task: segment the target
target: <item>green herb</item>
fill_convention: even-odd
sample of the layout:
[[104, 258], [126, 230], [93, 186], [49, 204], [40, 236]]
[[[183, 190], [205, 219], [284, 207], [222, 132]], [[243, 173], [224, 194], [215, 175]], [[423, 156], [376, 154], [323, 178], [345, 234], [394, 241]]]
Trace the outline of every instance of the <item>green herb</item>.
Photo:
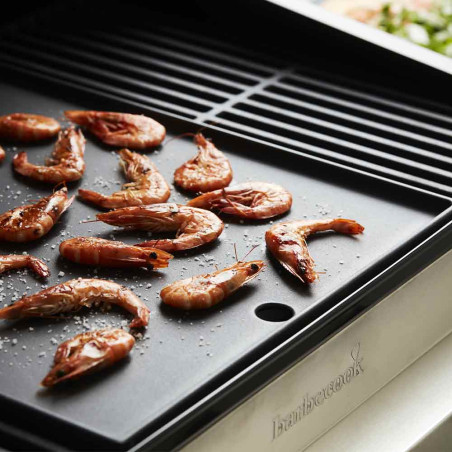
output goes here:
[[429, 11], [416, 11], [405, 8], [399, 10], [388, 3], [384, 4], [379, 14], [378, 23], [379, 28], [389, 33], [399, 36], [417, 44], [452, 58], [452, 0], [438, 0]]

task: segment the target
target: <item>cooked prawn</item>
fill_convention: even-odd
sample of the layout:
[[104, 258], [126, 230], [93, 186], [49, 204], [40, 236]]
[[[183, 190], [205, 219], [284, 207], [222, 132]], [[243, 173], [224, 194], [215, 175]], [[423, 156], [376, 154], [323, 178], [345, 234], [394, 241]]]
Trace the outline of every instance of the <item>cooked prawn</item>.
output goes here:
[[143, 205], [166, 202], [170, 195], [170, 189], [167, 183], [156, 167], [148, 157], [131, 151], [127, 149], [122, 149], [119, 153], [126, 176], [131, 182], [123, 185], [122, 190], [114, 193], [109, 196], [103, 195], [90, 190], [80, 189], [79, 192], [80, 197], [103, 208], [109, 209], [113, 209], [130, 206]]
[[64, 187], [47, 197], [42, 198], [36, 203], [17, 207], [0, 215], [0, 240], [15, 242], [25, 242], [38, 239], [48, 233], [62, 214], [66, 211], [73, 201], [74, 197], [68, 199], [67, 194], [67, 188]]
[[153, 247], [170, 252], [186, 250], [206, 244], [213, 241], [222, 233], [224, 226], [223, 222], [214, 214], [209, 211], [172, 203], [166, 204], [156, 204], [148, 206], [128, 207], [97, 215], [97, 219], [111, 225], [134, 229], [145, 230], [156, 232], [177, 231], [176, 238], [172, 239], [163, 239], [147, 241], [138, 245], [144, 247]]
[[0, 145], [0, 164], [5, 159], [6, 155], [6, 153], [4, 149]]
[[229, 185], [233, 177], [232, 170], [230, 163], [224, 154], [215, 147], [213, 143], [207, 140], [201, 133], [197, 133], [193, 138], [198, 147], [198, 152], [195, 157], [186, 162], [175, 171], [174, 176], [174, 180], [177, 185], [185, 190], [197, 192], [207, 192], [225, 187]]
[[126, 357], [135, 344], [135, 340], [132, 335], [120, 329], [106, 329], [81, 333], [59, 345], [55, 354], [53, 366], [48, 374], [40, 384], [45, 387], [50, 387], [62, 382], [95, 372], [102, 369], [110, 366], [116, 362]]
[[167, 252], [154, 248], [146, 248], [128, 245], [118, 241], [112, 241], [99, 238], [89, 237], [78, 237], [61, 242], [59, 248], [60, 254], [67, 259], [77, 263], [110, 267], [148, 267], [151, 269], [168, 267], [168, 261], [174, 257]]
[[143, 149], [157, 146], [162, 142], [165, 137], [166, 133], [165, 127], [156, 121], [143, 115], [123, 113], [94, 111], [66, 111], [65, 115], [71, 121], [86, 128], [103, 142], [110, 145], [130, 148], [135, 149]]
[[291, 193], [279, 185], [262, 182], [246, 182], [230, 187], [213, 191], [199, 196], [193, 199], [187, 203], [188, 206], [218, 210], [222, 213], [233, 215], [243, 218], [255, 220], [266, 219], [283, 214], [291, 208], [292, 202], [292, 197]]
[[24, 297], [10, 306], [0, 309], [0, 319], [18, 319], [28, 317], [48, 317], [61, 313], [77, 311], [83, 307], [90, 307], [103, 303], [117, 305], [133, 314], [134, 318], [130, 325], [131, 328], [145, 327], [148, 323], [149, 310], [144, 304], [133, 292], [122, 286], [111, 281], [98, 279], [80, 279], [72, 280], [50, 287], [32, 295]]
[[86, 141], [81, 131], [71, 127], [59, 133], [58, 140], [55, 145], [51, 158], [47, 159], [46, 166], [40, 166], [29, 163], [26, 152], [22, 152], [16, 155], [13, 160], [13, 165], [15, 170], [22, 175], [38, 181], [54, 184], [65, 182], [70, 182], [78, 180], [82, 177], [85, 170], [84, 151]]
[[15, 113], [10, 115], [0, 116], [0, 138], [5, 139], [26, 142], [31, 142], [48, 139], [54, 137], [61, 129], [60, 124], [52, 118], [40, 115], [20, 113]]
[[33, 256], [29, 255], [0, 255], [0, 273], [3, 273], [12, 269], [15, 269], [27, 267], [34, 271], [38, 276], [43, 277], [47, 277], [51, 274], [46, 264], [41, 260]]
[[306, 243], [306, 239], [310, 234], [321, 231], [332, 230], [344, 234], [361, 234], [365, 228], [353, 220], [337, 218], [336, 219], [314, 220], [298, 220], [279, 223], [276, 224], [266, 231], [265, 239], [267, 247], [274, 256], [281, 264], [285, 268], [304, 283], [312, 283], [318, 278], [318, 274], [314, 270], [314, 261], [310, 255]]
[[252, 279], [255, 278], [265, 265], [261, 260], [246, 262], [238, 262], [230, 267], [209, 274], [205, 274], [177, 281], [163, 288], [160, 293], [163, 302], [174, 307], [187, 310], [208, 308], [220, 302]]

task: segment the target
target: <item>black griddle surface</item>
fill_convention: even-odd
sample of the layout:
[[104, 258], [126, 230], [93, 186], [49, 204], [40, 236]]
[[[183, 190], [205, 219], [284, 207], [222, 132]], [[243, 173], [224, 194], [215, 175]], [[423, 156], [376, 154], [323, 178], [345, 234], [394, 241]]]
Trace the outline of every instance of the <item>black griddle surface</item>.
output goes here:
[[[444, 199], [364, 176], [354, 176], [323, 163], [324, 173], [309, 158], [274, 152], [268, 147], [214, 131], [205, 131], [230, 158], [234, 172], [234, 183], [250, 180], [260, 180], [281, 184], [293, 193], [293, 208], [283, 219], [342, 217], [355, 219], [365, 226], [365, 233], [355, 238], [327, 232], [308, 240], [318, 271], [324, 271], [318, 282], [309, 287], [303, 287], [270, 258], [264, 247], [264, 232], [274, 221], [251, 224], [225, 219], [225, 231], [214, 245], [175, 256], [168, 269], [157, 272], [140, 269], [134, 271], [103, 269], [73, 265], [59, 257], [58, 246], [62, 240], [81, 235], [92, 235], [135, 243], [148, 237], [146, 233], [123, 232], [101, 223], [80, 223], [86, 219], [93, 219], [98, 210], [76, 199], [71, 207], [49, 234], [39, 241], [19, 245], [0, 243], [1, 253], [26, 251], [48, 261], [52, 274], [46, 284], [51, 285], [76, 277], [110, 278], [132, 289], [151, 308], [151, 318], [143, 340], [139, 341], [130, 359], [106, 371], [53, 390], [40, 390], [39, 383], [48, 370], [58, 343], [90, 328], [129, 323], [130, 317], [123, 312], [82, 311], [66, 320], [28, 320], [17, 322], [1, 321], [0, 392], [5, 398], [17, 401], [25, 416], [30, 416], [30, 409], [67, 421], [74, 435], [86, 429], [115, 442], [124, 443], [145, 427], [165, 421], [165, 415], [193, 397], [216, 387], [216, 378], [239, 369], [242, 364], [260, 356], [263, 345], [276, 344], [285, 331], [297, 329], [342, 299], [353, 287], [352, 282], [364, 281], [371, 269], [429, 225], [449, 204]], [[235, 262], [233, 243], [240, 258], [255, 245], [259, 245], [248, 258], [265, 260], [267, 267], [260, 277], [218, 306], [206, 312], [186, 313], [162, 306], [158, 293], [163, 286], [176, 280], [215, 270], [215, 265], [225, 267]], [[15, 112], [39, 113], [61, 119], [65, 109], [105, 109], [106, 105], [66, 102], [59, 93], [53, 97], [0, 83], [0, 114]], [[113, 148], [103, 146], [87, 133], [86, 172], [80, 184], [70, 184], [69, 189], [71, 195], [80, 187], [108, 193], [116, 191], [124, 180]], [[13, 173], [11, 161], [16, 149], [6, 144], [7, 157], [0, 169], [2, 184], [0, 199], [1, 212], [51, 193], [52, 187], [29, 182]], [[190, 139], [178, 139], [148, 155], [170, 183], [175, 169], [195, 153], [197, 149]], [[24, 271], [2, 275], [2, 305], [25, 292], [30, 294], [40, 290], [43, 283]], [[255, 315], [255, 308], [268, 301], [289, 305], [295, 312], [294, 318], [284, 322], [265, 322]], [[28, 150], [30, 161], [42, 163], [52, 149], [53, 142], [32, 146], [18, 146], [16, 150]], [[195, 132], [198, 126], [156, 115], [168, 127], [168, 138], [183, 132]], [[170, 201], [185, 203], [188, 198], [173, 188]]]

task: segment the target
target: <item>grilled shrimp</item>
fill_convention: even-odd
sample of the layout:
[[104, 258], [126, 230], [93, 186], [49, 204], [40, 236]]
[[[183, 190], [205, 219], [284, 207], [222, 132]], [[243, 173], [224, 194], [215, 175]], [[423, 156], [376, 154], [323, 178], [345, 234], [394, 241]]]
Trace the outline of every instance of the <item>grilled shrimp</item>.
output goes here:
[[94, 111], [66, 111], [65, 115], [71, 121], [86, 128], [103, 142], [110, 145], [130, 148], [135, 149], [144, 149], [157, 146], [162, 142], [165, 137], [166, 133], [165, 127], [156, 121], [143, 115], [123, 113]]
[[61, 313], [77, 311], [83, 307], [91, 307], [103, 303], [117, 305], [133, 314], [134, 318], [130, 325], [131, 328], [145, 327], [148, 323], [149, 310], [144, 304], [133, 292], [122, 286], [111, 281], [98, 279], [80, 279], [72, 280], [50, 287], [32, 295], [24, 297], [10, 306], [0, 309], [0, 319], [18, 319], [28, 317], [48, 317]]
[[53, 367], [40, 384], [45, 387], [50, 387], [62, 382], [95, 372], [109, 366], [126, 357], [135, 344], [135, 340], [132, 335], [120, 329], [107, 329], [82, 333], [60, 344], [56, 352], [54, 359]]
[[147, 241], [137, 245], [141, 247], [151, 247], [161, 249], [170, 252], [188, 250], [206, 244], [214, 240], [222, 233], [224, 226], [223, 222], [214, 214], [208, 211], [171, 203], [146, 206], [128, 207], [97, 215], [97, 219], [111, 225], [134, 229], [145, 230], [155, 232], [168, 232], [177, 231], [176, 238], [172, 239], [159, 239]]
[[344, 234], [361, 234], [365, 228], [353, 220], [337, 218], [336, 219], [314, 220], [299, 220], [284, 222], [276, 224], [266, 231], [265, 239], [268, 248], [277, 260], [291, 273], [298, 278], [304, 283], [312, 283], [318, 278], [318, 274], [314, 271], [314, 261], [310, 255], [306, 243], [306, 239], [310, 234], [321, 231], [332, 230]]
[[0, 215], [0, 240], [15, 242], [25, 242], [38, 239], [48, 233], [65, 210], [70, 206], [73, 201], [74, 197], [68, 199], [67, 194], [67, 188], [64, 187], [47, 197], [42, 198], [36, 203], [17, 207]]
[[32, 142], [52, 138], [61, 130], [60, 124], [52, 118], [40, 115], [20, 113], [15, 113], [10, 115], [0, 116], [0, 138], [17, 141], [28, 142]]
[[292, 204], [292, 195], [285, 189], [279, 185], [262, 182], [246, 182], [230, 187], [213, 191], [199, 196], [193, 199], [187, 203], [188, 206], [197, 207], [205, 209], [214, 209], [224, 213], [237, 216], [242, 218], [255, 220], [266, 219], [282, 214], [289, 210]]
[[29, 163], [26, 152], [22, 152], [16, 155], [13, 160], [13, 165], [15, 170], [22, 175], [38, 181], [54, 184], [65, 182], [70, 182], [78, 180], [82, 177], [85, 170], [84, 151], [86, 141], [81, 131], [71, 127], [59, 133], [58, 140], [55, 145], [51, 158], [47, 159], [46, 166], [40, 166]]
[[170, 195], [170, 189], [164, 178], [159, 172], [156, 166], [152, 163], [148, 157], [131, 151], [127, 149], [123, 149], [119, 152], [121, 159], [121, 165], [123, 166], [126, 176], [131, 182], [123, 185], [122, 190], [114, 193], [109, 196], [103, 195], [93, 191], [82, 189], [79, 190], [79, 195], [85, 200], [107, 209], [113, 209], [130, 206], [144, 205], [157, 203], [166, 202]]
[[0, 273], [3, 273], [12, 269], [22, 268], [27, 267], [34, 271], [38, 276], [43, 277], [47, 277], [50, 275], [50, 271], [45, 263], [39, 259], [33, 256], [29, 255], [0, 255]]
[[198, 147], [198, 153], [196, 156], [185, 163], [174, 172], [174, 180], [177, 185], [185, 190], [197, 192], [206, 192], [218, 189], [223, 188], [229, 185], [232, 179], [232, 169], [229, 161], [221, 151], [220, 151], [200, 133], [194, 135], [194, 140]]
[[4, 149], [0, 145], [0, 164], [5, 159], [6, 155], [6, 153]]
[[258, 260], [249, 262], [238, 262], [230, 267], [209, 274], [205, 274], [177, 281], [163, 288], [160, 293], [163, 302], [174, 307], [187, 310], [208, 308], [220, 302], [252, 279], [255, 278], [265, 265], [263, 261]]
[[122, 242], [114, 241], [91, 237], [79, 237], [64, 241], [60, 244], [59, 249], [61, 255], [67, 259], [77, 263], [110, 267], [148, 267], [151, 269], [168, 267], [168, 261], [174, 257], [167, 252], [154, 248], [146, 248], [128, 245]]

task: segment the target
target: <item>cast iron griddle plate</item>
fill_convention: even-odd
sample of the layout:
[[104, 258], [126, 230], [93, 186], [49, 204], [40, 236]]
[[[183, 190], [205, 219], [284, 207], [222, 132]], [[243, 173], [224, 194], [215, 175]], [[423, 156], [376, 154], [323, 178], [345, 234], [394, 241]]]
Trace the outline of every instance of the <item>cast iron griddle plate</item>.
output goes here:
[[[146, 302], [152, 312], [144, 340], [139, 341], [130, 359], [109, 370], [54, 390], [41, 390], [38, 385], [51, 364], [57, 344], [83, 331], [111, 325], [129, 324], [130, 316], [118, 309], [106, 314], [99, 310], [83, 311], [64, 320], [35, 319], [16, 322], [1, 321], [0, 390], [4, 397], [21, 402], [25, 417], [31, 414], [26, 408], [33, 408], [68, 422], [75, 433], [84, 428], [121, 444], [150, 423], [163, 420], [166, 412], [198, 391], [214, 389], [216, 377], [248, 360], [258, 358], [261, 344], [272, 344], [287, 328], [299, 327], [340, 300], [353, 286], [349, 284], [364, 278], [377, 261], [385, 257], [418, 233], [449, 205], [444, 199], [344, 171], [313, 163], [309, 158], [291, 155], [223, 133], [205, 131], [206, 136], [214, 137], [231, 161], [234, 172], [234, 181], [261, 180], [282, 184], [294, 194], [293, 210], [283, 219], [341, 217], [356, 219], [366, 227], [365, 234], [355, 237], [326, 233], [309, 240], [310, 249], [322, 274], [319, 282], [308, 288], [303, 287], [269, 258], [264, 247], [264, 233], [271, 223], [245, 224], [226, 220], [225, 232], [216, 243], [203, 249], [177, 256], [166, 270], [155, 272], [139, 269], [132, 271], [101, 269], [73, 265], [59, 257], [58, 246], [62, 240], [79, 235], [111, 236], [132, 244], [144, 239], [147, 233], [121, 232], [101, 223], [80, 223], [86, 219], [92, 219], [98, 210], [77, 200], [50, 233], [41, 240], [23, 245], [0, 244], [1, 252], [29, 252], [48, 261], [52, 274], [47, 283], [51, 285], [76, 277], [110, 278], [129, 287]], [[186, 313], [162, 306], [158, 294], [163, 286], [178, 279], [215, 270], [215, 266], [224, 267], [234, 263], [234, 242], [240, 258], [255, 245], [260, 245], [248, 258], [265, 260], [268, 265], [261, 277], [217, 307], [205, 312]], [[87, 134], [86, 158], [87, 170], [80, 184], [70, 185], [70, 193], [74, 195], [79, 186], [111, 193], [124, 182], [113, 148], [104, 147]], [[59, 97], [48, 97], [1, 83], [0, 114], [15, 112], [41, 113], [61, 119], [64, 109], [107, 108], [106, 105], [72, 104]], [[15, 149], [6, 145], [7, 157], [0, 169], [1, 179], [0, 211], [5, 211], [22, 203], [49, 194], [52, 187], [31, 183], [13, 174], [11, 162]], [[190, 139], [179, 139], [148, 155], [170, 182], [175, 169], [197, 151]], [[42, 282], [25, 272], [12, 272], [2, 277], [2, 305], [22, 295], [40, 290]], [[255, 309], [265, 302], [281, 302], [293, 308], [295, 315], [287, 322], [265, 322], [255, 315]], [[51, 151], [53, 142], [35, 146], [19, 146], [28, 151], [32, 162], [42, 162]], [[168, 136], [196, 130], [197, 126], [167, 117]], [[173, 188], [170, 201], [184, 203], [188, 198]], [[77, 441], [74, 435], [72, 447], [76, 448]]]

